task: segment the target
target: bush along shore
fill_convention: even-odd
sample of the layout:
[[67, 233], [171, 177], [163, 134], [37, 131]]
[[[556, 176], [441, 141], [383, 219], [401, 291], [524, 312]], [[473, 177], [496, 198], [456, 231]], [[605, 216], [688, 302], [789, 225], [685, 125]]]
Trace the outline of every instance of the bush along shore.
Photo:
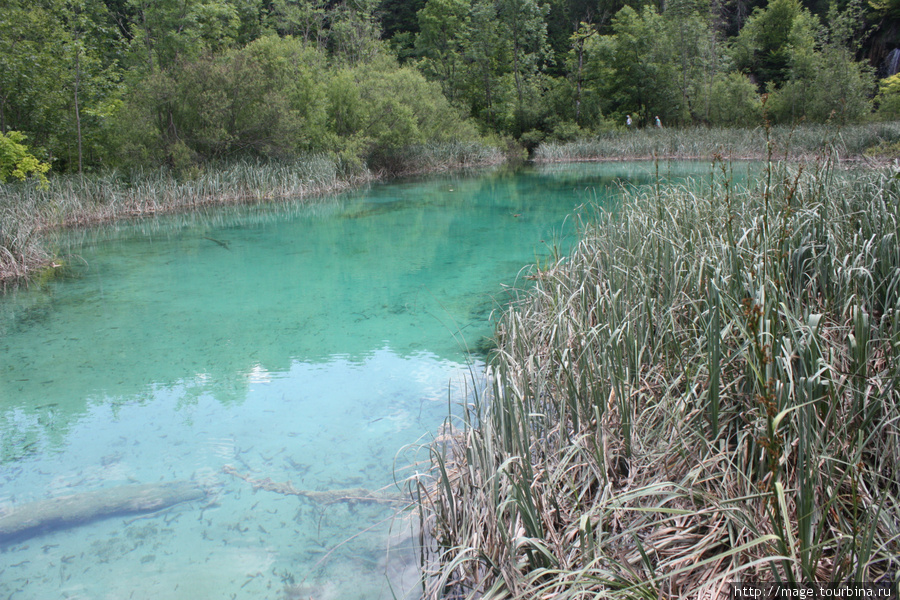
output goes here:
[[717, 163], [718, 181], [653, 187], [629, 192], [619, 211], [584, 227], [583, 238], [570, 256], [535, 272], [535, 286], [501, 316], [485, 388], [468, 401], [459, 425], [430, 446], [427, 473], [410, 479], [423, 526], [425, 598], [731, 598], [730, 584], [752, 581], [896, 582], [900, 566], [900, 177], [892, 170], [837, 170], [833, 158], [804, 166], [765, 162], [759, 182], [739, 190], [729, 179], [727, 164]]
[[[163, 168], [147, 171], [112, 171], [90, 176], [66, 175], [51, 177], [44, 187], [34, 181], [0, 184], [0, 284], [25, 281], [44, 269], [59, 267], [60, 261], [46, 245], [43, 234], [54, 228], [90, 225], [128, 218], [137, 218], [178, 211], [192, 210], [216, 204], [231, 204], [277, 200], [306, 201], [394, 175], [400, 171], [384, 170], [376, 171], [356, 164], [346, 165], [338, 158], [326, 155], [314, 155], [294, 161], [246, 160], [177, 172]], [[403, 149], [400, 163], [404, 174], [419, 173], [491, 165], [503, 162], [506, 158], [496, 147], [476, 142], [424, 144]]]

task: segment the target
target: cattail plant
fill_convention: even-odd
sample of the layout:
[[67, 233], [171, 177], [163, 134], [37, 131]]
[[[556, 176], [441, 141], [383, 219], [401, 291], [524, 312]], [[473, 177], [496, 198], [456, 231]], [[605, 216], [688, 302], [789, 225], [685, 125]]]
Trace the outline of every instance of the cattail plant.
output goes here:
[[615, 214], [603, 213], [582, 228], [582, 240], [571, 254], [533, 274], [534, 284], [496, 323], [496, 352], [488, 368], [484, 392], [466, 406], [457, 435], [430, 446], [431, 472], [412, 479], [428, 541], [423, 561], [426, 598], [727, 598], [732, 584], [742, 581], [896, 581], [900, 558], [900, 287], [900, 180], [892, 170], [840, 170], [833, 154], [807, 166], [769, 161], [751, 185], [737, 186], [723, 162], [715, 165], [716, 179], [629, 189]]

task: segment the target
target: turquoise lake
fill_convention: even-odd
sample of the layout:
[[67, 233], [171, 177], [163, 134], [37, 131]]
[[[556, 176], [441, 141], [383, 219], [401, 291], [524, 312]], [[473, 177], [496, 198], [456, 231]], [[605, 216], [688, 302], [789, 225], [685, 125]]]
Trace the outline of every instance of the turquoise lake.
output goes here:
[[657, 175], [710, 174], [710, 164], [605, 163], [534, 167], [392, 182], [303, 205], [286, 202], [164, 217], [66, 234], [59, 242], [71, 268], [68, 276], [0, 296], [0, 518], [28, 503], [122, 486], [183, 481], [203, 490], [204, 497], [148, 514], [116, 515], [75, 526], [54, 526], [35, 535], [0, 541], [0, 599], [379, 599], [417, 597], [417, 558], [404, 514], [384, 504], [340, 501], [329, 503], [271, 490], [273, 484], [290, 482], [295, 490], [325, 491], [358, 488], [399, 492], [394, 484], [415, 472], [416, 446], [431, 439], [479, 377], [492, 315], [526, 284], [527, 267], [576, 241], [573, 214], [586, 205], [613, 206], [622, 186], [650, 184]]

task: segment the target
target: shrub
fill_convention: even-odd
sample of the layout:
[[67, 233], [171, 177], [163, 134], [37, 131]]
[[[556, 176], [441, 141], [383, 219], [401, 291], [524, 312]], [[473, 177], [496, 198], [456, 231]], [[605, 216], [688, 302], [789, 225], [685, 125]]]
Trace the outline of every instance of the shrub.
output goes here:
[[879, 118], [886, 120], [894, 120], [900, 118], [900, 72], [880, 81], [879, 84], [879, 90], [876, 99], [876, 103], [878, 107], [877, 114]]
[[758, 125], [761, 121], [762, 107], [756, 87], [745, 75], [736, 72], [727, 74], [718, 74], [715, 78], [710, 92], [709, 105], [709, 120], [711, 124], [722, 126], [751, 127]]
[[42, 162], [32, 154], [23, 143], [27, 137], [18, 131], [10, 131], [4, 134], [0, 132], [0, 183], [4, 183], [12, 179], [23, 181], [30, 177], [36, 178], [40, 185], [46, 186], [47, 181], [46, 174], [50, 168], [49, 164]]

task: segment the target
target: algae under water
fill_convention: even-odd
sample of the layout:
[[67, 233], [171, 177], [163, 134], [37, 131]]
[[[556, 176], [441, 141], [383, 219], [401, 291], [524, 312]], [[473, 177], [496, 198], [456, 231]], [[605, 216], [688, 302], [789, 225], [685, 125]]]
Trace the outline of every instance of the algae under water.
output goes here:
[[[71, 267], [68, 276], [0, 297], [0, 515], [27, 503], [124, 486], [189, 481], [205, 490], [205, 496], [149, 514], [121, 515], [0, 543], [0, 598], [305, 598], [378, 599], [416, 595], [417, 563], [408, 531], [389, 505], [365, 502], [322, 502], [253, 485], [252, 481], [289, 482], [301, 490], [388, 489], [415, 459], [414, 444], [436, 433], [452, 403], [464, 398], [467, 380], [479, 376], [482, 358], [466, 350], [492, 334], [489, 313], [508, 299], [522, 268], [573, 241], [571, 213], [584, 203], [611, 201], [622, 183], [651, 183], [655, 176], [653, 163], [552, 166], [393, 182], [305, 206], [291, 203], [226, 208], [67, 233], [62, 242]], [[666, 165], [671, 176], [709, 172], [709, 164]]]

